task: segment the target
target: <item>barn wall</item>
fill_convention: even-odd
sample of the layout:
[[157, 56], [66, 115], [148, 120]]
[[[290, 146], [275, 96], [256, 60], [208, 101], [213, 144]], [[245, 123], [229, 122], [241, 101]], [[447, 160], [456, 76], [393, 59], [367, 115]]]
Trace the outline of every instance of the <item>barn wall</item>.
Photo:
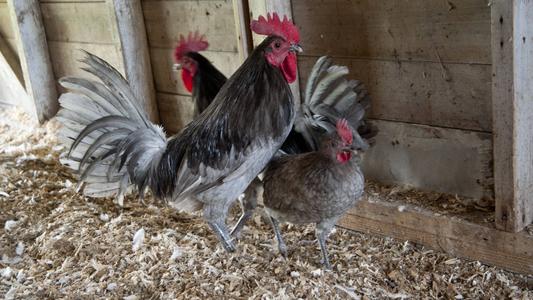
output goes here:
[[180, 79], [180, 72], [173, 71], [173, 51], [179, 38], [180, 34], [186, 35], [190, 31], [197, 30], [201, 33], [205, 34], [210, 45], [208, 50], [202, 53], [209, 59], [227, 76], [231, 75], [238, 67], [242, 61], [239, 55], [237, 34], [232, 1], [215, 0], [199, 1], [195, 0], [189, 1], [178, 0], [174, 1], [166, 1], [144, 0], [142, 3], [151, 56], [153, 70], [161, 121], [169, 132], [175, 132], [192, 119], [193, 104], [190, 95], [183, 86]]
[[409, 184], [417, 187], [475, 197], [492, 197], [492, 142], [491, 79], [492, 75], [491, 58], [491, 15], [487, 0], [461, 0], [453, 1], [431, 0], [376, 0], [372, 1], [356, 0], [292, 0], [293, 17], [301, 32], [301, 43], [305, 51], [299, 58], [300, 82], [303, 88], [312, 65], [320, 55], [331, 55], [336, 63], [349, 66], [352, 78], [362, 80], [367, 85], [373, 101], [370, 116], [381, 131], [374, 148], [367, 154], [365, 169], [369, 177], [385, 182]]
[[6, 0], [0, 0], [0, 35], [7, 44], [10, 49], [13, 53], [17, 53], [16, 45], [15, 36], [8, 9]]

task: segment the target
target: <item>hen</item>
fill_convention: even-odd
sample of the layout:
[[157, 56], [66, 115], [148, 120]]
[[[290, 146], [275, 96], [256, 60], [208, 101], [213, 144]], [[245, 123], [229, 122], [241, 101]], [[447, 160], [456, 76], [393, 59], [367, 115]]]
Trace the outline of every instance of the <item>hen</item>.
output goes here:
[[251, 54], [219, 91], [211, 104], [179, 133], [167, 140], [161, 128], [149, 122], [145, 114], [140, 108], [127, 81], [113, 68], [97, 57], [89, 54], [84, 61], [87, 65], [85, 69], [100, 79], [102, 83], [85, 79], [69, 77], [60, 79], [60, 83], [71, 91], [61, 96], [60, 101], [62, 108], [58, 118], [64, 125], [61, 134], [71, 147], [69, 155], [61, 161], [80, 172], [80, 182], [85, 182], [84, 194], [97, 197], [115, 195], [120, 200], [132, 185], [136, 187], [141, 197], [148, 187], [157, 198], [171, 202], [177, 209], [190, 211], [202, 208], [204, 217], [227, 251], [235, 251], [225, 223], [228, 208], [272, 158], [288, 135], [294, 121], [293, 98], [288, 85], [296, 79], [296, 52], [300, 51], [298, 30], [287, 18], [281, 19], [275, 14], [252, 22], [251, 27], [254, 32], [268, 36]]

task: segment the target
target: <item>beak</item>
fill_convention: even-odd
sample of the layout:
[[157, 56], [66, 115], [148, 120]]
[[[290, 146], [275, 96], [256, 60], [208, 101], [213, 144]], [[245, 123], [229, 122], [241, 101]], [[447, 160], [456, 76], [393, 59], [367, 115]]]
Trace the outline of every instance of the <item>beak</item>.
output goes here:
[[291, 44], [290, 49], [290, 51], [297, 52], [297, 53], [301, 53], [303, 52], [303, 48], [298, 44]]
[[177, 63], [173, 65], [173, 70], [176, 71], [180, 70], [182, 69], [182, 65], [178, 63]]

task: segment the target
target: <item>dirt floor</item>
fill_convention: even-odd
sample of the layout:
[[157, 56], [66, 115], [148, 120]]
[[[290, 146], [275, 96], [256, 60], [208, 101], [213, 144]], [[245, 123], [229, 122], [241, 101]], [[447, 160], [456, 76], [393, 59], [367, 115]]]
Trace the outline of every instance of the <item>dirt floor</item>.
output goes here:
[[[124, 299], [194, 299], [217, 298], [245, 299], [342, 298], [365, 299], [434, 299], [533, 299], [533, 278], [508, 272], [473, 261], [462, 260], [412, 243], [338, 229], [330, 238], [329, 247], [334, 270], [322, 271], [319, 261], [319, 250], [314, 240], [314, 227], [286, 226], [282, 228], [289, 250], [289, 258], [285, 260], [277, 254], [272, 232], [258, 214], [244, 231], [235, 254], [225, 253], [199, 216], [179, 214], [154, 200], [144, 205], [133, 199], [126, 199], [124, 208], [119, 208], [109, 199], [89, 199], [77, 194], [74, 176], [58, 164], [58, 157], [64, 150], [55, 140], [56, 125], [52, 122], [43, 127], [27, 126], [24, 115], [18, 112], [0, 113], [0, 295], [8, 299], [65, 298], [88, 299], [101, 298]], [[237, 208], [229, 222], [235, 222]], [[372, 192], [379, 191], [379, 187], [372, 187]], [[401, 187], [393, 194], [401, 194]]]

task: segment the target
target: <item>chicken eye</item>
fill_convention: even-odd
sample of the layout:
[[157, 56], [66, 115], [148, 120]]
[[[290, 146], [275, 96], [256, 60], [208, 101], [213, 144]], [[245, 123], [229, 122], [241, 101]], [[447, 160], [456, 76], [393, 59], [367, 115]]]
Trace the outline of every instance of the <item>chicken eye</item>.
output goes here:
[[276, 48], [280, 48], [281, 45], [279, 41], [277, 43], [276, 41], [274, 45], [275, 47]]

